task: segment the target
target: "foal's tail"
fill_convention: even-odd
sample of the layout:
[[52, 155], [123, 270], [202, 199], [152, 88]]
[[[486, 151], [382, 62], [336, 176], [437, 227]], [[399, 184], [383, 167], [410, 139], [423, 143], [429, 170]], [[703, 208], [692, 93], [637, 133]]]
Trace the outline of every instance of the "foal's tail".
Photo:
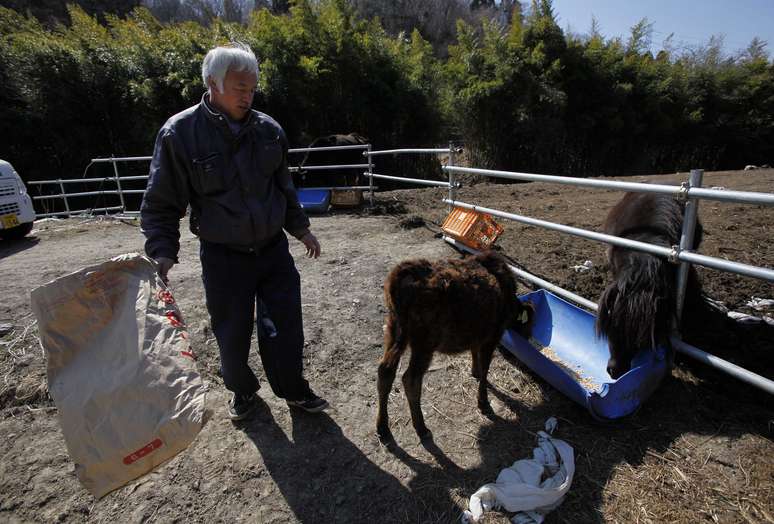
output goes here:
[[406, 330], [410, 324], [410, 316], [421, 296], [425, 291], [424, 283], [432, 271], [432, 265], [429, 261], [422, 259], [400, 262], [389, 274], [384, 285], [384, 295], [385, 305], [388, 311], [385, 328], [384, 341], [384, 355], [381, 363], [389, 368], [397, 365], [408, 344], [408, 334]]
[[396, 368], [407, 347], [408, 343], [407, 337], [405, 332], [401, 327], [401, 323], [397, 317], [390, 312], [387, 316], [387, 322], [385, 327], [384, 340], [384, 353], [381, 362], [381, 364], [389, 368]]

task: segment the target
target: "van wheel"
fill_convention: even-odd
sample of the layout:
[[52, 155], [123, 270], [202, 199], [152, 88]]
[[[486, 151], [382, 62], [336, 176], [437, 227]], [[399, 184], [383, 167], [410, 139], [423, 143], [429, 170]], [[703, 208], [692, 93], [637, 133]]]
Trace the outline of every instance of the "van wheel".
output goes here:
[[27, 222], [12, 228], [0, 230], [0, 238], [10, 240], [20, 239], [30, 233], [33, 227], [33, 222]]

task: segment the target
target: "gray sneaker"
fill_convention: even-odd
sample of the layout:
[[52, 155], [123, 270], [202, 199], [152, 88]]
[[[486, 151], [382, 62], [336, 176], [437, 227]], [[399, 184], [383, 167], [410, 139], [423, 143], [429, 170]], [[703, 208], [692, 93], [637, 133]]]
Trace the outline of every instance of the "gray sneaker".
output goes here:
[[296, 407], [304, 410], [310, 413], [318, 413], [329, 407], [329, 403], [324, 399], [319, 397], [313, 393], [311, 391], [308, 396], [300, 400], [285, 400], [290, 407]]
[[252, 413], [257, 406], [257, 397], [254, 393], [246, 396], [235, 393], [228, 404], [228, 415], [232, 421], [237, 421], [242, 420]]

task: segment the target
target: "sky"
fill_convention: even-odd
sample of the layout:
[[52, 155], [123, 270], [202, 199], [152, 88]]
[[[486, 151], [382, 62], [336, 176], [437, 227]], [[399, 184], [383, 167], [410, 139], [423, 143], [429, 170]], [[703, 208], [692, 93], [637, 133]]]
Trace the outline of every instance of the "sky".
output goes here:
[[560, 28], [580, 34], [588, 34], [592, 24], [592, 16], [596, 17], [602, 35], [607, 39], [619, 36], [625, 41], [630, 36], [630, 28], [645, 16], [653, 26], [651, 51], [662, 50], [662, 42], [673, 32], [673, 45], [697, 46], [706, 44], [712, 35], [724, 35], [724, 52], [730, 55], [745, 49], [756, 35], [768, 43], [766, 50], [771, 58], [774, 54], [774, 0], [553, 0], [553, 6]]

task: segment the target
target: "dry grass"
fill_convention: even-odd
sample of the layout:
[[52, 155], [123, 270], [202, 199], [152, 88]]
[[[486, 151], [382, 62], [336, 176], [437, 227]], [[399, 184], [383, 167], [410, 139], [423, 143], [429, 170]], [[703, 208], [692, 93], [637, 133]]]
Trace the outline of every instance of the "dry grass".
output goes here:
[[[401, 386], [396, 386], [389, 400], [395, 437], [415, 459], [432, 465], [431, 472], [409, 474], [408, 484], [421, 480], [414, 488], [436, 500], [430, 507], [454, 506], [454, 513], [467, 508], [468, 497], [484, 483], [493, 482], [500, 470], [516, 460], [529, 457], [537, 433], [549, 416], [556, 415], [560, 423], [555, 435], [575, 448], [577, 470], [574, 483], [562, 506], [548, 516], [547, 522], [772, 522], [774, 477], [771, 439], [760, 431], [766, 424], [750, 424], [745, 415], [717, 412], [712, 407], [721, 395], [710, 393], [699, 409], [694, 403], [709, 392], [689, 373], [677, 371], [640, 412], [625, 420], [603, 425], [592, 420], [588, 413], [549, 387], [509, 355], [496, 356], [489, 374], [490, 400], [496, 414], [488, 419], [476, 409], [476, 381], [469, 375], [470, 363], [468, 355], [437, 358], [426, 378], [422, 405], [439, 450], [418, 448]], [[498, 511], [485, 516], [484, 523], [507, 523], [510, 515]], [[456, 515], [430, 513], [423, 522], [451, 522]], [[678, 393], [684, 397], [678, 401], [670, 401]]]

